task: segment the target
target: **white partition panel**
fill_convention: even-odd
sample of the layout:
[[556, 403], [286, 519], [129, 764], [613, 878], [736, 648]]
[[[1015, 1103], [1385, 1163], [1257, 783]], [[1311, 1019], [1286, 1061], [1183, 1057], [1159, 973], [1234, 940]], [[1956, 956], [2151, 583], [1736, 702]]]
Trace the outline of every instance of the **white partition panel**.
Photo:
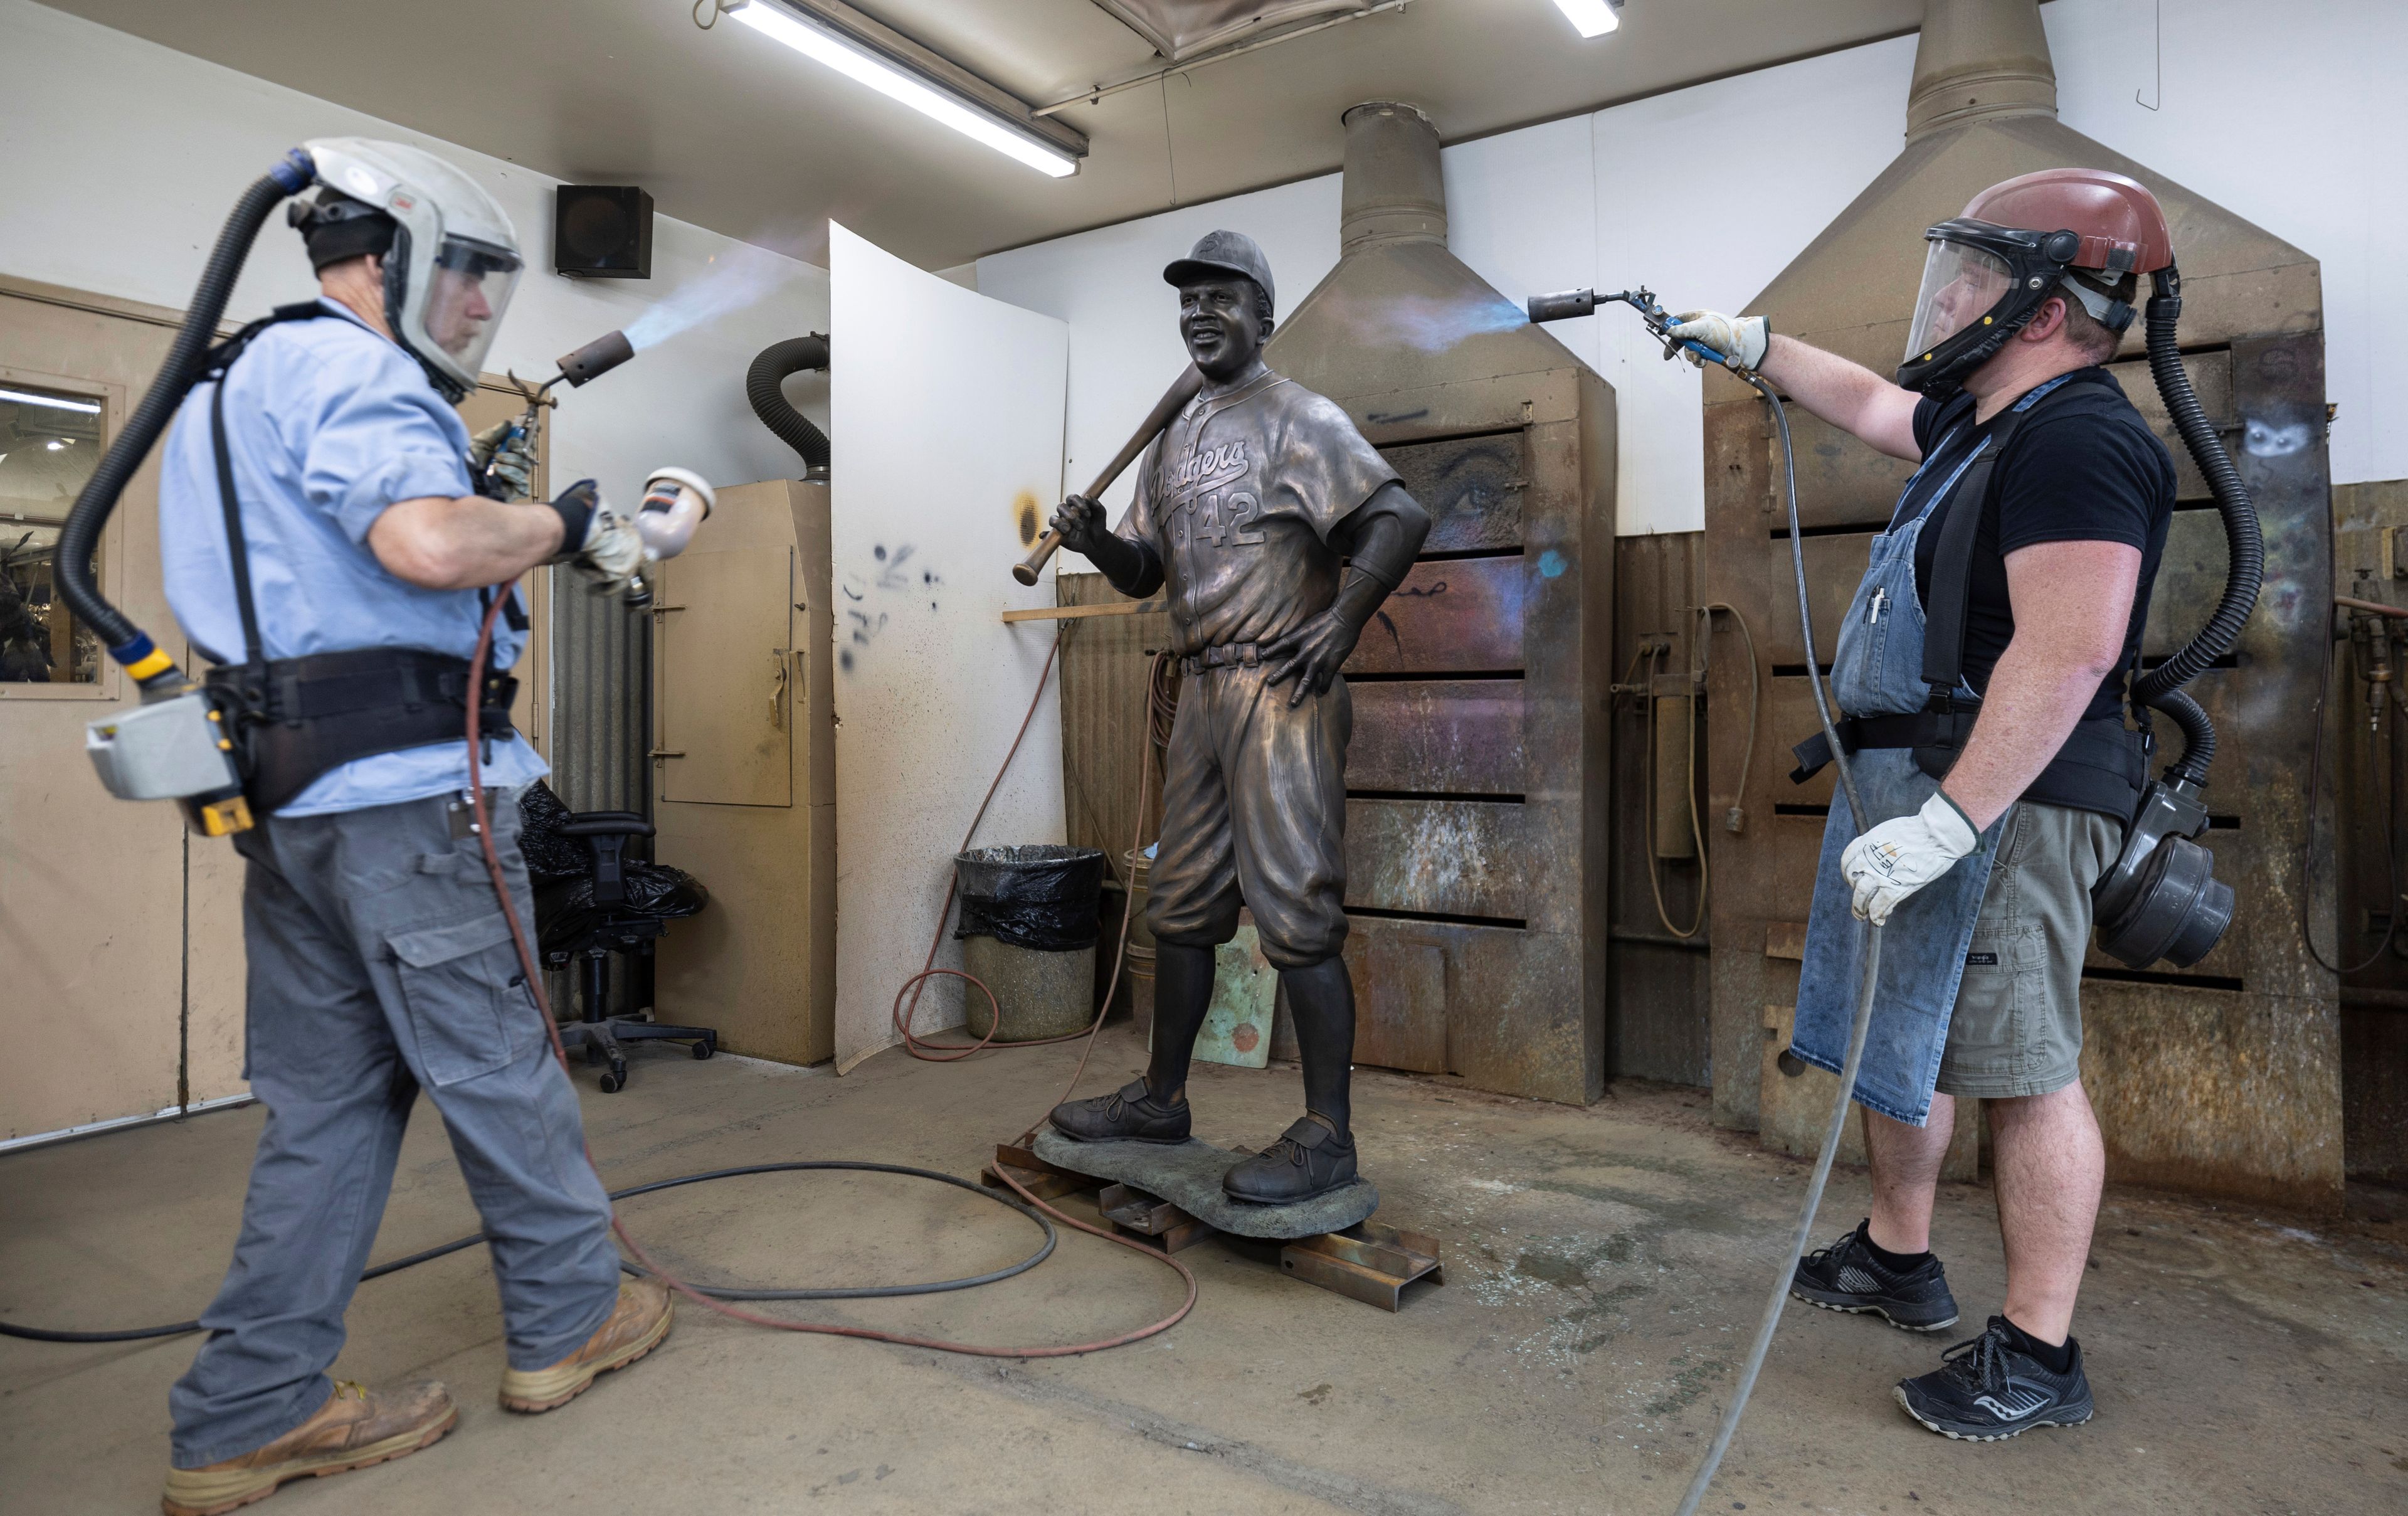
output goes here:
[[[895, 1040], [890, 1014], [898, 984], [922, 968], [960, 842], [1028, 708], [1053, 642], [1054, 623], [1002, 624], [1004, 609], [1054, 603], [1051, 577], [1024, 589], [1010, 576], [1026, 514], [1042, 521], [1060, 497], [1068, 328], [1062, 322], [984, 297], [898, 260], [841, 226], [831, 224], [833, 510], [838, 828], [838, 998], [835, 1047], [839, 1071]], [[1057, 696], [1051, 688], [978, 833], [978, 844], [1060, 843], [1065, 837]], [[929, 983], [916, 1025], [945, 1026], [961, 1020], [962, 980]], [[960, 952], [948, 936], [937, 963], [958, 968]]]

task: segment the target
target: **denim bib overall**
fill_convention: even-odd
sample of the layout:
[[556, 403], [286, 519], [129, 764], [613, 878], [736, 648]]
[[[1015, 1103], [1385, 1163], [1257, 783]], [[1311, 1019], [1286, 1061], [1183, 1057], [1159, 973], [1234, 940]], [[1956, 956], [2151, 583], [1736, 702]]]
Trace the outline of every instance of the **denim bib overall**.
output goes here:
[[[1858, 1102], [1891, 1118], [1921, 1126], [1928, 1117], [1955, 1001], [2001, 829], [1996, 821], [1983, 832], [1973, 852], [1893, 909], [1885, 932], [1874, 1009], [1855, 1095]], [[1921, 770], [1911, 748], [1867, 747], [1850, 759], [1866, 815], [1861, 821], [1851, 813], [1844, 787], [1835, 787], [1819, 859], [1806, 939], [1791, 1052], [1804, 1061], [1838, 1074], [1845, 1059], [1869, 926], [1852, 914], [1853, 890], [1840, 869], [1842, 852], [1863, 829], [1916, 813], [1942, 785]], [[1838, 633], [1830, 679], [1838, 709], [1850, 715], [1906, 715], [1924, 709], [1934, 689], [1922, 677], [1927, 617], [1917, 591], [1914, 562], [1920, 532], [1994, 440], [1985, 437], [1960, 457], [1914, 516], [1880, 533], [1871, 542], [1869, 565]], [[1947, 449], [1954, 433], [1934, 446], [1901, 493], [1900, 509]], [[2061, 377], [2035, 388], [2012, 408], [2024, 412], [2064, 383]]]

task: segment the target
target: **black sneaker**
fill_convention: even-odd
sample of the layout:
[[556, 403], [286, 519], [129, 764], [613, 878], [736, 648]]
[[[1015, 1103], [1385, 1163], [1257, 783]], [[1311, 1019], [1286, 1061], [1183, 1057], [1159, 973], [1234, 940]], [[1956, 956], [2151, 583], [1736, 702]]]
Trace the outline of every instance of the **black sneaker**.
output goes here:
[[2004, 1317], [1993, 1316], [1983, 1335], [1947, 1349], [1941, 1369], [1899, 1382], [1893, 1393], [1909, 1415], [1929, 1430], [1956, 1439], [1988, 1441], [2013, 1437], [2035, 1427], [2080, 1425], [2092, 1420], [2094, 1406], [2077, 1342], [2068, 1371], [2060, 1376], [2015, 1345], [2015, 1334]]
[[1899, 1274], [1883, 1265], [1869, 1249], [1869, 1220], [1833, 1245], [1806, 1255], [1797, 1267], [1790, 1289], [1793, 1297], [1825, 1308], [1842, 1312], [1879, 1314], [1895, 1326], [1914, 1332], [1936, 1332], [1956, 1324], [1960, 1316], [1937, 1256], [1928, 1255], [1914, 1268]]
[[1190, 1139], [1191, 1108], [1184, 1099], [1173, 1105], [1155, 1101], [1142, 1077], [1111, 1094], [1065, 1103], [1052, 1110], [1050, 1123], [1067, 1137], [1082, 1142], [1130, 1140], [1170, 1145], [1182, 1144]]
[[1223, 1190], [1232, 1199], [1264, 1205], [1295, 1204], [1353, 1184], [1357, 1180], [1356, 1150], [1350, 1137], [1341, 1137], [1310, 1115], [1297, 1120], [1268, 1149], [1242, 1160], [1224, 1174]]

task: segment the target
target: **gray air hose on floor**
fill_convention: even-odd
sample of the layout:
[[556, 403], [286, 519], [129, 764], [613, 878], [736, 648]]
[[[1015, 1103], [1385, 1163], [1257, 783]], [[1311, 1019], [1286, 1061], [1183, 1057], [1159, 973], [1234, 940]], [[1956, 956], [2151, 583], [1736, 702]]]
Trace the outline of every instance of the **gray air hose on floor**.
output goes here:
[[800, 455], [806, 466], [806, 480], [825, 481], [829, 475], [830, 439], [784, 397], [782, 380], [796, 372], [829, 368], [829, 339], [822, 333], [773, 343], [757, 354], [747, 371], [746, 398], [762, 423]]
[[[1790, 1243], [1728, 1406], [1678, 1511], [1678, 1516], [1694, 1516], [1731, 1441], [1767, 1355], [1799, 1263], [1806, 1250], [1836, 1153], [1841, 1146], [1867, 1042], [1880, 967], [1884, 927], [1869, 922], [1859, 993], [1835, 1100]], [[1784, 408], [1777, 394], [1751, 370], [1734, 368], [1730, 371], [1762, 394], [1775, 420], [1784, 457], [1784, 482], [1802, 639], [1810, 688], [1853, 820], [1862, 829], [1866, 816], [1854, 779], [1852, 763], [1837, 733], [1816, 648], [1796, 492], [1794, 456]]]

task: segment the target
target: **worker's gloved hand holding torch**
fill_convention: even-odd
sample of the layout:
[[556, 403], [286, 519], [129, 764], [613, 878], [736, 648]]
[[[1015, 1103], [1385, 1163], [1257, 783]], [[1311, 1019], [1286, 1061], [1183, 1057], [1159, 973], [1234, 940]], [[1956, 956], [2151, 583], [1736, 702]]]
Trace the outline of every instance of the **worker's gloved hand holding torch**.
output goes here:
[[595, 482], [588, 478], [570, 485], [548, 505], [560, 515], [564, 527], [561, 553], [553, 561], [569, 563], [595, 582], [592, 586], [595, 594], [622, 593], [640, 583], [639, 575], [646, 560], [645, 542], [635, 520], [602, 502]]
[[501, 421], [474, 435], [468, 454], [470, 471], [478, 493], [505, 502], [530, 497], [536, 462], [529, 446], [530, 436], [516, 418]]
[[1942, 792], [1934, 794], [1915, 815], [1889, 820], [1861, 832], [1842, 852], [1842, 873], [1853, 888], [1853, 913], [1877, 926], [1885, 925], [1895, 907], [1922, 888], [1942, 876], [1979, 845], [1979, 833], [1963, 811]]
[[[1759, 368], [1768, 348], [1770, 333], [1767, 317], [1735, 317], [1710, 310], [1691, 310], [1675, 315], [1667, 334], [1676, 339], [1698, 342], [1725, 355], [1728, 367], [1752, 370]], [[1702, 368], [1703, 359], [1693, 350], [1684, 348], [1683, 355]]]

